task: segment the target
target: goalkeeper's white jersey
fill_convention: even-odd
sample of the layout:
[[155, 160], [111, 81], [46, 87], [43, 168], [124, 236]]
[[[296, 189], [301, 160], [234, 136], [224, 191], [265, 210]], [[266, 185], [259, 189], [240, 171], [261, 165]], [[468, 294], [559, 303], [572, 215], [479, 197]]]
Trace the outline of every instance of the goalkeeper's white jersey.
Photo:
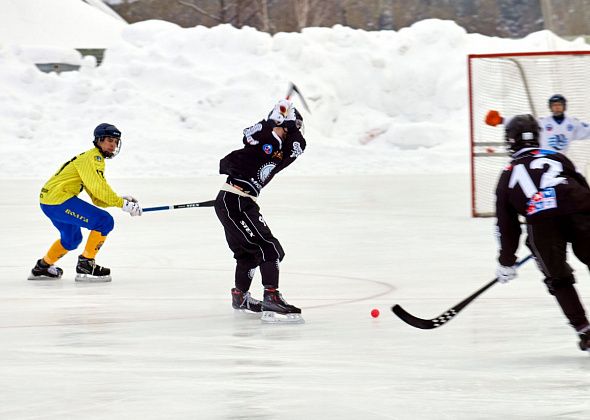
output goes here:
[[566, 153], [572, 141], [577, 140], [590, 139], [590, 125], [575, 118], [569, 117], [566, 115], [564, 119], [561, 123], [557, 123], [552, 116], [538, 118], [538, 122], [541, 129], [539, 144], [542, 149], [546, 149], [555, 150], [562, 153]]

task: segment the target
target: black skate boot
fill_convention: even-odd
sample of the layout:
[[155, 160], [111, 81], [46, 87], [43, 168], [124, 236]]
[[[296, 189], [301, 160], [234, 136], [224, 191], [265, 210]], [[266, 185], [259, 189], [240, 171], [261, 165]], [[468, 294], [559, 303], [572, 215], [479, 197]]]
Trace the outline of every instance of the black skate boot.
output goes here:
[[588, 326], [577, 332], [579, 336], [580, 339], [579, 346], [581, 350], [590, 352], [590, 326]]
[[301, 309], [287, 303], [277, 289], [265, 289], [264, 294], [264, 299], [262, 303], [262, 307], [263, 315], [261, 319], [264, 322], [294, 322], [299, 323], [303, 322], [303, 318], [301, 316]]
[[60, 268], [49, 264], [44, 261], [44, 259], [39, 259], [32, 270], [28, 280], [54, 280], [62, 278], [63, 270]]
[[85, 258], [81, 254], [78, 258], [78, 262], [76, 268], [76, 272], [77, 274], [75, 280], [81, 282], [110, 282], [112, 279], [110, 275], [110, 269], [108, 268], [97, 265], [94, 259]]
[[232, 299], [232, 307], [237, 310], [248, 310], [252, 312], [262, 312], [262, 303], [258, 300], [252, 298], [250, 292], [242, 292], [240, 289], [234, 288], [231, 289]]

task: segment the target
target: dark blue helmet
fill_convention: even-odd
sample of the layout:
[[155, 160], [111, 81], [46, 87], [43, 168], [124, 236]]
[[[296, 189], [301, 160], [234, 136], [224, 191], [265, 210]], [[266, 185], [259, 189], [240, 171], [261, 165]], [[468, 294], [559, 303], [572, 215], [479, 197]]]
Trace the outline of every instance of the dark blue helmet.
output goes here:
[[559, 94], [555, 94], [551, 96], [548, 101], [549, 108], [551, 109], [551, 105], [554, 103], [562, 103], [565, 111], [566, 107], [567, 100], [563, 95]]
[[114, 125], [106, 123], [100, 123], [94, 130], [94, 136], [95, 140], [104, 137], [108, 137], [121, 138], [121, 133]]
[[[105, 158], [111, 158], [115, 156], [119, 153], [122, 144], [121, 137], [121, 132], [114, 125], [106, 123], [100, 123], [94, 130], [94, 139], [93, 143], [96, 147], [100, 149]], [[109, 153], [104, 151], [98, 146], [98, 142], [105, 137], [110, 137], [119, 139], [119, 142], [117, 148], [114, 153]]]

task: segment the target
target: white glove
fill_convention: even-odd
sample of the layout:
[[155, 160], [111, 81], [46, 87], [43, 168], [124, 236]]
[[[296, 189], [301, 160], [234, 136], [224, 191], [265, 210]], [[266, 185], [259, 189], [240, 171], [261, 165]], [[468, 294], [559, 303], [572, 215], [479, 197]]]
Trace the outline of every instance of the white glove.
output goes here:
[[296, 119], [295, 108], [291, 105], [289, 109], [288, 109], [286, 117], [285, 115], [285, 120], [288, 121], [295, 121]]
[[506, 283], [513, 279], [517, 277], [517, 275], [516, 266], [507, 266], [499, 265], [496, 271], [496, 275], [499, 282], [502, 283]]
[[136, 203], [139, 201], [132, 196], [130, 195], [124, 195], [120, 197], [124, 198], [123, 199], [131, 202]]
[[278, 102], [270, 113], [268, 117], [269, 120], [273, 120], [277, 125], [281, 125], [284, 121], [290, 119], [295, 120], [295, 116], [293, 108], [293, 103], [286, 99], [282, 99], [278, 101]]
[[142, 209], [138, 203], [124, 199], [124, 203], [122, 209], [124, 212], [128, 212], [132, 216], [141, 216], [142, 214]]

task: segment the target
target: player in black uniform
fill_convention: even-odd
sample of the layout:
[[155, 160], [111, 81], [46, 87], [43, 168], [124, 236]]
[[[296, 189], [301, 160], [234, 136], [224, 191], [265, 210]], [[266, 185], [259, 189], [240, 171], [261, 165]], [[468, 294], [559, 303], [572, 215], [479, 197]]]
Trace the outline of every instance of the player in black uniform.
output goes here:
[[546, 277], [544, 281], [549, 291], [556, 299], [563, 312], [580, 337], [580, 349], [590, 351], [590, 326], [574, 284], [573, 270], [566, 261], [566, 244], [571, 243], [574, 254], [582, 262], [590, 267], [590, 188], [584, 176], [577, 172], [572, 162], [564, 154], [539, 148], [539, 125], [532, 115], [518, 115], [506, 126], [506, 139], [509, 150], [513, 153], [510, 165], [505, 168], [499, 180], [496, 192], [497, 200], [496, 205], [497, 225], [500, 242], [499, 265], [497, 275], [500, 282], [504, 283], [516, 277], [515, 263], [521, 228], [518, 215], [526, 217], [528, 235], [527, 244], [533, 253], [540, 269]]
[[[303, 118], [289, 100], [281, 100], [275, 106], [266, 120], [262, 120], [243, 131], [243, 148], [233, 151], [220, 161], [220, 173], [228, 175], [227, 179], [216, 199], [215, 211], [224, 228], [227, 242], [236, 259], [235, 286], [232, 290], [232, 304], [235, 309], [245, 309], [255, 312], [264, 312], [269, 318], [274, 319], [274, 313], [283, 314], [290, 320], [300, 320], [301, 309], [287, 303], [278, 291], [279, 275], [279, 264], [285, 254], [280, 243], [273, 235], [262, 216], [256, 200], [262, 188], [267, 185], [274, 176], [289, 165], [304, 152], [306, 143], [302, 133]], [[260, 267], [264, 292], [264, 297], [262, 302], [251, 297], [249, 291], [256, 267]]]

